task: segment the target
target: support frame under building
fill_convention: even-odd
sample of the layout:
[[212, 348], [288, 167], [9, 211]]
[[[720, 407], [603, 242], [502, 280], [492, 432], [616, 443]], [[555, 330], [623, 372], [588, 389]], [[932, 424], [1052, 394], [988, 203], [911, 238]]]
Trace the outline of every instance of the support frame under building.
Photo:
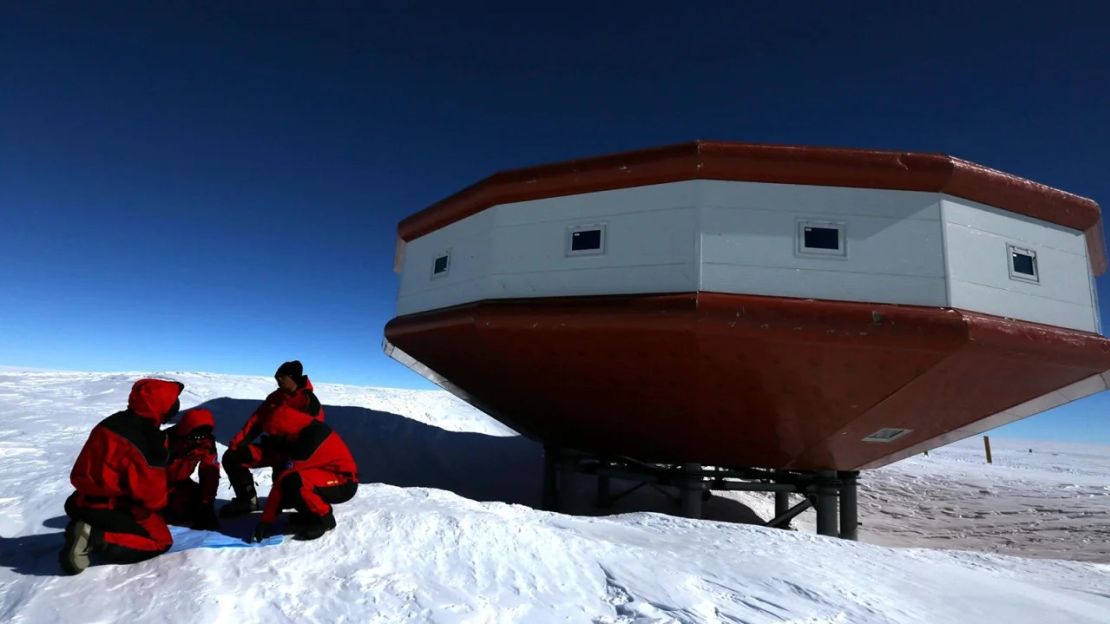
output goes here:
[[[542, 507], [547, 510], [556, 511], [569, 508], [568, 498], [575, 494], [568, 485], [575, 474], [583, 474], [597, 477], [595, 504], [601, 508], [607, 507], [620, 498], [646, 485], [676, 489], [683, 517], [701, 518], [703, 504], [713, 490], [767, 492], [775, 494], [775, 516], [763, 522], [764, 526], [787, 529], [794, 518], [811, 508], [815, 510], [817, 534], [851, 540], [858, 540], [858, 471], [797, 471], [750, 468], [745, 469], [709, 467], [697, 463], [669, 464], [648, 463], [625, 457], [604, 457], [552, 446], [544, 446]], [[612, 479], [634, 482], [634, 486], [620, 493], [612, 493]], [[791, 506], [791, 495], [797, 495], [801, 499]]]

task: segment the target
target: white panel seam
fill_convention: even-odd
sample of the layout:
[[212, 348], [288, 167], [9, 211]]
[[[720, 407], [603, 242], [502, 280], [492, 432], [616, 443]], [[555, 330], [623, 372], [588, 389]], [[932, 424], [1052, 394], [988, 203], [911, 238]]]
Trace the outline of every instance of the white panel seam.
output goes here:
[[856, 217], [870, 219], [881, 219], [895, 222], [910, 221], [939, 222], [940, 218], [909, 216], [894, 216], [882, 214], [862, 213], [853, 213], [834, 211], [808, 211], [795, 208], [774, 208], [740, 205], [718, 205], [714, 204], [703, 206], [703, 208], [709, 208], [731, 210], [738, 210], [758, 212], [821, 217], [831, 215], [838, 217]]
[[803, 271], [872, 276], [904, 277], [926, 279], [944, 279], [945, 274], [925, 274], [893, 273], [870, 271], [841, 270], [829, 268], [822, 268], [776, 265], [731, 263], [727, 262], [702, 262], [701, 265], [707, 265], [780, 270]]
[[684, 266], [689, 266], [694, 263], [689, 261], [682, 262], [661, 263], [649, 264], [621, 265], [611, 265], [599, 267], [587, 267], [565, 268], [541, 270], [531, 270], [515, 272], [493, 272], [486, 274], [489, 276], [509, 276], [536, 275], [558, 273], [566, 273], [586, 271], [627, 270], [641, 268], [650, 268]]
[[969, 280], [960, 279], [955, 281], [962, 283], [1004, 292], [1015, 296], [1024, 297], [1028, 297], [1056, 303], [1061, 303], [1078, 307], [1091, 308], [1089, 304], [1061, 299], [1030, 293], [1002, 288]]
[[968, 225], [955, 222], [948, 222], [948, 224], [997, 238], [1009, 241], [1020, 241], [1036, 247], [1053, 250], [1060, 253], [1085, 259], [1085, 254], [1081, 254], [1074, 251], [1036, 240], [1002, 234], [989, 230], [985, 230]]
[[946, 228], [947, 222], [945, 216], [945, 203], [942, 198], [938, 198], [938, 212], [940, 216], [940, 234], [945, 294], [945, 307], [952, 307], [952, 281], [948, 251], [948, 245]]
[[[494, 224], [490, 230], [507, 230], [554, 223], [565, 223], [569, 221], [577, 221], [595, 219], [610, 219], [643, 214], [672, 211], [695, 210], [697, 206], [679, 205], [648, 209], [640, 209], [632, 211], [605, 214], [599, 213], [593, 213], [589, 215], [567, 216], [556, 218], [537, 220], [514, 224]], [[500, 208], [507, 205], [499, 205]]]
[[399, 296], [406, 297], [415, 294], [421, 294], [434, 291], [445, 291], [455, 287], [464, 285], [484, 279], [485, 275], [475, 277], [455, 280], [456, 281], [446, 282], [441, 279], [433, 283], [430, 279], [428, 287], [419, 289], [414, 289]]

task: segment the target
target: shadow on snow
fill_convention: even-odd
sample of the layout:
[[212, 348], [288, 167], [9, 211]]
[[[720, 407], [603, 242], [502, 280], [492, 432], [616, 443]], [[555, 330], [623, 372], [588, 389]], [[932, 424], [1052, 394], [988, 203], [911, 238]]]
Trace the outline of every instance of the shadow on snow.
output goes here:
[[[326, 422], [343, 438], [357, 461], [361, 483], [382, 483], [396, 486], [444, 489], [473, 500], [521, 504], [536, 508], [540, 507], [543, 454], [542, 445], [521, 436], [501, 437], [469, 432], [452, 432], [393, 413], [348, 406], [325, 406]], [[0, 566], [24, 575], [51, 576], [58, 574], [57, 555], [64, 538], [60, 532], [17, 537], [0, 537]], [[643, 511], [678, 514], [679, 504], [664, 492], [647, 487], [622, 498], [607, 509], [592, 505], [593, 480], [580, 474], [575, 484], [575, 504], [570, 511], [584, 515], [602, 515]], [[223, 398], [201, 404], [215, 414], [217, 439], [226, 444], [258, 406], [260, 401]], [[730, 499], [714, 496], [703, 505], [704, 519], [743, 523], [761, 523], [761, 519], [749, 507]], [[233, 537], [248, 536], [257, 518], [251, 516], [221, 521], [220, 532]], [[63, 514], [43, 521], [43, 526], [63, 530], [68, 520]], [[635, 484], [613, 479], [612, 492], [619, 493]], [[283, 521], [276, 528], [283, 533], [289, 532]]]

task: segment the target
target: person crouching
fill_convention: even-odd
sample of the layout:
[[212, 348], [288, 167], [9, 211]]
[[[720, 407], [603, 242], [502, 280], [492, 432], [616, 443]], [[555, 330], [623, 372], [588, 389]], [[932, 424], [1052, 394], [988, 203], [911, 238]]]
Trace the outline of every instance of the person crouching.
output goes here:
[[[220, 470], [214, 434], [214, 417], [208, 409], [196, 408], [184, 412], [179, 422], [168, 430], [169, 459], [167, 469], [168, 504], [164, 515], [169, 523], [201, 530], [218, 530], [219, 524], [214, 505], [220, 478]], [[191, 478], [195, 470], [198, 474], [199, 483]]]
[[133, 563], [152, 558], [167, 551], [172, 544], [172, 538], [161, 513], [167, 502], [167, 441], [159, 426], [170, 420], [179, 410], [179, 396], [185, 386], [179, 382], [155, 379], [140, 379], [131, 388], [127, 409], [104, 419], [91, 432], [72, 469], [70, 479], [76, 491], [65, 501], [65, 512], [71, 519], [65, 530], [65, 543], [59, 554], [60, 567], [68, 574], [80, 573], [89, 566], [92, 553], [112, 563]]
[[348, 448], [339, 436], [326, 424], [299, 410], [281, 405], [273, 411], [263, 423], [264, 433], [280, 440], [288, 451], [289, 459], [284, 466], [279, 467], [259, 522], [250, 538], [251, 541], [261, 541], [270, 535], [277, 516], [283, 509], [292, 508], [297, 511], [290, 523], [300, 526], [293, 539], [304, 540], [317, 539], [336, 526], [332, 505], [348, 501], [355, 495], [358, 485], [357, 466]]
[[[281, 467], [288, 463], [289, 456], [281, 441], [265, 434], [265, 424], [275, 411], [283, 407], [295, 409], [310, 416], [319, 421], [324, 421], [324, 410], [314, 391], [313, 386], [307, 375], [303, 375], [303, 367], [300, 361], [294, 360], [281, 364], [274, 376], [278, 386], [250, 416], [239, 432], [229, 441], [228, 449], [223, 456], [223, 466], [235, 494], [234, 498], [220, 509], [220, 517], [229, 518], [252, 513], [259, 508], [252, 469], [271, 467], [275, 482]], [[252, 442], [261, 436], [259, 443]]]

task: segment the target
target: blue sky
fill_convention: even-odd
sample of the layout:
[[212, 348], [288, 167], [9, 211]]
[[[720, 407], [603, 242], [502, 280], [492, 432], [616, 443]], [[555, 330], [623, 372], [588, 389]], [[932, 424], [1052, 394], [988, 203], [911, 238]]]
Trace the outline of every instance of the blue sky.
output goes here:
[[[318, 381], [425, 388], [425, 382], [380, 354], [381, 329], [393, 313], [397, 281], [391, 270], [397, 221], [496, 170], [701, 138], [946, 152], [1108, 203], [1107, 146], [1110, 142], [1110, 40], [1102, 29], [1110, 15], [1104, 3], [872, 3], [539, 3], [316, 3], [299, 9], [277, 3], [71, 3], [0, 4], [0, 214], [5, 225], [0, 255], [0, 364], [84, 370], [195, 370], [268, 375], [282, 360], [299, 357]], [[1101, 397], [1008, 427], [1006, 434], [1110, 442], [1109, 400]], [[1103, 276], [1098, 287], [1105, 302], [1109, 282]]]

